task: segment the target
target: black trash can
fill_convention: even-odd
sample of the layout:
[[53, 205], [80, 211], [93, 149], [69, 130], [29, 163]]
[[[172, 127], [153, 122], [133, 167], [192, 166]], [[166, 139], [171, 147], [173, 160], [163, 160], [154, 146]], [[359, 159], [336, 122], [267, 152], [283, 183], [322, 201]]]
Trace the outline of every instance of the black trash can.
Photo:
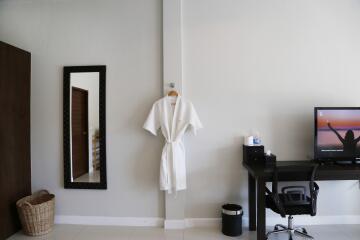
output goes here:
[[242, 221], [243, 211], [241, 206], [236, 204], [226, 204], [222, 206], [222, 233], [227, 236], [238, 236], [242, 234]]

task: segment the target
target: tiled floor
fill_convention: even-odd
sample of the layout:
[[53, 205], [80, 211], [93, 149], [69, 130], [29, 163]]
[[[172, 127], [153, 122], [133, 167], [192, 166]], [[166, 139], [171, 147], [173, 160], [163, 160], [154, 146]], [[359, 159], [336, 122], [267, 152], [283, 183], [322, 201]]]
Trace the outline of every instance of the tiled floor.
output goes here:
[[[256, 236], [255, 232], [244, 231], [243, 235], [239, 237], [229, 237], [222, 235], [220, 229], [212, 227], [205, 228], [191, 228], [183, 230], [165, 230], [161, 228], [139, 227], [96, 226], [63, 225], [56, 225], [53, 231], [47, 235], [39, 237], [29, 237], [25, 236], [21, 233], [17, 233], [7, 240], [126, 240], [201, 240], [236, 240], [256, 240]], [[320, 226], [310, 226], [306, 227], [309, 233], [317, 240], [360, 240], [360, 225], [322, 225]], [[274, 240], [286, 240], [288, 239], [287, 235], [281, 234], [270, 238]], [[295, 238], [299, 240], [303, 238]]]

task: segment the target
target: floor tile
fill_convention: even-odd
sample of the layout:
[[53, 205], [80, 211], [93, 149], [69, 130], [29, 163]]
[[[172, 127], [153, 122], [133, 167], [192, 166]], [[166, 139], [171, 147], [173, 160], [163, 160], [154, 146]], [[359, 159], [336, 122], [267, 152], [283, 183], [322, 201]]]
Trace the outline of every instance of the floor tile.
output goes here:
[[84, 229], [85, 229], [85, 226], [79, 225], [56, 225], [52, 228], [54, 229], [49, 233], [48, 234], [36, 237], [32, 237], [24, 235], [21, 231], [15, 234], [8, 239], [9, 240], [57, 240], [61, 240], [65, 239], [72, 240]]
[[136, 232], [141, 230], [135, 227], [130, 227], [108, 226], [86, 226], [84, 230], [80, 232], [80, 234], [76, 236], [73, 240], [98, 240], [102, 239], [111, 240], [115, 239], [119, 240], [126, 239], [130, 239], [132, 235]]
[[131, 240], [144, 240], [142, 239], [151, 240], [183, 240], [184, 238], [183, 230], [165, 230], [162, 228], [145, 228], [135, 231], [131, 236]]
[[[93, 240], [157, 240], [256, 240], [256, 232], [249, 232], [245, 227], [242, 235], [237, 237], [229, 237], [222, 234], [220, 228], [216, 227], [191, 228], [183, 230], [164, 230], [163, 228], [143, 227], [100, 226], [63, 225], [62, 225], [55, 225], [53, 231], [46, 235], [38, 237], [29, 237], [20, 232], [12, 236], [9, 240]], [[360, 240], [360, 225], [318, 225], [316, 226], [306, 226], [307, 232], [317, 240]], [[275, 234], [271, 236], [270, 240], [288, 240], [288, 234]], [[294, 240], [300, 240], [305, 239], [297, 236]], [[272, 230], [269, 227], [267, 231]]]

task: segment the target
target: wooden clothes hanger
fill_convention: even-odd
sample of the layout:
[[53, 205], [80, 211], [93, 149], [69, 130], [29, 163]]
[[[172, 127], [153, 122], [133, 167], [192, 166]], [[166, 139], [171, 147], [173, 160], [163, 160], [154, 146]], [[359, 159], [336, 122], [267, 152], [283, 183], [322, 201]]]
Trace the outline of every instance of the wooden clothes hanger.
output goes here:
[[[172, 90], [170, 91], [169, 91], [167, 95], [170, 96], [174, 97], [178, 97], [179, 94], [178, 93], [176, 90]], [[172, 82], [172, 83], [169, 84], [172, 89], [174, 89], [175, 85], [176, 84]]]
[[[175, 83], [170, 83], [170, 87], [174, 90], [169, 91], [167, 95], [167, 96], [174, 97], [178, 97], [179, 95], [177, 91], [175, 89], [174, 91]], [[172, 106], [175, 106], [176, 104], [176, 102], [171, 103]]]
[[171, 90], [170, 92], [169, 90], [168, 96], [177, 97], [179, 95], [177, 91], [173, 90]]
[[[167, 95], [170, 97], [178, 97], [179, 95], [179, 93], [174, 89], [175, 87], [175, 83], [173, 82], [169, 84], [171, 86], [169, 87], [173, 89], [169, 91]], [[175, 105], [175, 103], [170, 104], [173, 105]]]

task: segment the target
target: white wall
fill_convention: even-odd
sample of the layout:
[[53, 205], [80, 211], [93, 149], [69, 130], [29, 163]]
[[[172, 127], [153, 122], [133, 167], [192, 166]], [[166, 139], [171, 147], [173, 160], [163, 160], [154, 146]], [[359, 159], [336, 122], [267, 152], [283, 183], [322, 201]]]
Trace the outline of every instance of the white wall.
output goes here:
[[[0, 39], [32, 52], [32, 84], [31, 115], [33, 189], [48, 188], [57, 195], [57, 213], [64, 215], [81, 215], [151, 217], [163, 216], [163, 194], [158, 191], [159, 157], [161, 152], [162, 142], [143, 131], [141, 126], [153, 101], [161, 96], [162, 61], [161, 40], [161, 0], [84, 1], [6, 0], [0, 2]], [[240, 202], [247, 208], [247, 173], [241, 166], [241, 136], [254, 128], [260, 131], [266, 146], [279, 156], [280, 160], [302, 159], [312, 152], [313, 106], [360, 106], [359, 94], [360, 80], [360, 2], [355, 0], [271, 0], [184, 0], [183, 12], [184, 95], [193, 102], [205, 127], [196, 137], [186, 136], [188, 177], [186, 217], [218, 217], [220, 204], [230, 201]], [[62, 170], [62, 65], [87, 65], [92, 64], [107, 64], [107, 132], [108, 176], [109, 189], [105, 191], [81, 190], [63, 190]], [[359, 198], [360, 192], [357, 181], [320, 183], [319, 215], [349, 215], [360, 214]]]
[[[162, 44], [161, 0], [78, 0], [74, 1], [58, 0], [54, 1], [42, 0], [0, 0], [0, 39], [32, 52], [31, 119], [31, 133], [32, 183], [33, 190], [46, 188], [55, 193], [57, 200], [57, 215], [80, 215], [134, 217], [164, 217], [164, 194], [158, 190], [159, 159], [162, 143], [142, 129], [142, 125], [154, 100], [162, 96]], [[63, 189], [62, 98], [63, 89], [62, 70], [63, 66], [80, 65], [100, 65], [107, 65], [107, 91], [106, 95], [107, 105], [107, 158], [108, 190], [67, 190]]]
[[[266, 148], [270, 149], [282, 160], [304, 159], [312, 153], [313, 141], [313, 106], [359, 106], [360, 72], [360, 1], [350, 0], [296, 0], [292, 1], [280, 0], [241, 0], [184, 0], [183, 8], [184, 16], [183, 40], [184, 44], [184, 94], [194, 102], [205, 127], [196, 138], [191, 138], [186, 142], [188, 154], [188, 183], [186, 217], [218, 217], [218, 210], [222, 203], [229, 201], [239, 202], [247, 207], [247, 172], [241, 167], [242, 153], [240, 136], [248, 134], [251, 129], [257, 129], [262, 135]], [[355, 180], [345, 182], [324, 182], [320, 183], [319, 215], [351, 215], [360, 214], [360, 194], [359, 185]]]

